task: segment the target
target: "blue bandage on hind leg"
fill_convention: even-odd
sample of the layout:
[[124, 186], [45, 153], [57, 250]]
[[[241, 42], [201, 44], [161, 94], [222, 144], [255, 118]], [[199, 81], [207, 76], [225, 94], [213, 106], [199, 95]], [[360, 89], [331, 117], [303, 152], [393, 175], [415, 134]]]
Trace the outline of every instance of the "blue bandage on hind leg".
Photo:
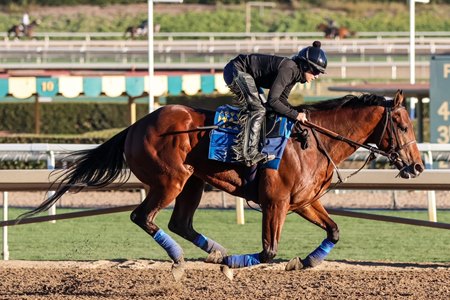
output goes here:
[[182, 260], [183, 258], [183, 251], [181, 247], [167, 234], [161, 229], [159, 229], [155, 234], [153, 237], [156, 242], [163, 248], [165, 249], [168, 254], [174, 262], [178, 262]]
[[325, 239], [318, 248], [317, 248], [305, 258], [302, 262], [305, 267], [313, 267], [320, 264], [328, 255], [331, 251], [335, 244], [328, 239]]
[[193, 244], [205, 251], [207, 251], [208, 242], [208, 238], [201, 234], [200, 234], [193, 240]]
[[228, 256], [224, 257], [222, 263], [232, 268], [240, 268], [260, 264], [261, 262], [260, 263], [259, 253], [254, 253], [256, 254], [235, 255]]
[[195, 245], [208, 253], [210, 253], [216, 250], [220, 252], [224, 255], [226, 255], [226, 251], [225, 248], [213, 240], [208, 238], [201, 234], [200, 234], [194, 239], [193, 244]]

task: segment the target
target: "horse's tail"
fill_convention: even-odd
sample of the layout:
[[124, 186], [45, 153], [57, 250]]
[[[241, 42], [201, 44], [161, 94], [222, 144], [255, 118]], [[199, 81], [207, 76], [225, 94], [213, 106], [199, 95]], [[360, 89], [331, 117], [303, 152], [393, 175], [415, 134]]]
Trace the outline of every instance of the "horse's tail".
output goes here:
[[55, 171], [60, 174], [52, 184], [49, 190], [55, 190], [54, 194], [48, 198], [36, 208], [19, 216], [18, 220], [35, 215], [48, 209], [54, 204], [68, 191], [80, 192], [86, 187], [100, 188], [104, 187], [118, 179], [120, 183], [127, 182], [131, 174], [129, 170], [125, 169], [127, 165], [124, 156], [124, 149], [125, 141], [129, 128], [127, 128], [116, 135], [104, 143], [93, 149], [72, 152], [67, 158], [73, 159], [76, 162], [67, 169]]

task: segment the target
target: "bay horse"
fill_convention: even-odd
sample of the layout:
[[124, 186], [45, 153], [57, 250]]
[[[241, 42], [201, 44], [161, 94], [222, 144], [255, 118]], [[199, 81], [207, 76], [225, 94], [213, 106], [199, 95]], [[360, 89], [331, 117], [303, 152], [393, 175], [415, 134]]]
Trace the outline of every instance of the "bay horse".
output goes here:
[[[131, 26], [127, 27], [124, 33], [124, 38], [127, 38], [128, 36], [132, 39], [134, 39], [140, 37], [146, 37], [148, 34], [148, 24], [144, 21], [138, 26]], [[154, 33], [158, 33], [160, 30], [160, 24], [154, 24]]]
[[324, 23], [320, 23], [316, 28], [318, 30], [324, 33], [324, 37], [330, 39], [335, 39], [337, 38], [342, 39], [352, 37], [356, 35], [355, 31], [351, 31], [346, 27], [342, 26], [338, 27], [331, 27], [328, 25]]
[[17, 25], [14, 25], [8, 29], [7, 34], [8, 38], [12, 36], [16, 38], [24, 37], [31, 38], [33, 37], [34, 28], [39, 25], [40, 21], [38, 20], [33, 20], [29, 25], [28, 24], [26, 29], [25, 25], [21, 24]]
[[[359, 146], [365, 146], [373, 152], [387, 156], [402, 178], [417, 177], [424, 169], [409, 114], [403, 105], [405, 96], [399, 90], [392, 100], [376, 95], [347, 96], [322, 102], [294, 107], [297, 111], [307, 109], [309, 122], [302, 129], [296, 124], [288, 141], [278, 170], [259, 168], [253, 181], [248, 181], [249, 168], [241, 164], [225, 163], [207, 159], [210, 128], [213, 124], [214, 112], [180, 105], [167, 105], [147, 115], [94, 149], [79, 151], [71, 154], [78, 158], [69, 168], [60, 172], [55, 194], [47, 199], [36, 208], [21, 217], [27, 217], [47, 209], [70, 190], [78, 191], [87, 186], [101, 188], [116, 180], [126, 181], [131, 172], [150, 189], [143, 202], [134, 209], [129, 218], [164, 248], [173, 262], [173, 274], [176, 280], [183, 275], [184, 257], [183, 250], [171, 236], [158, 227], [155, 221], [158, 213], [174, 201], [175, 205], [168, 226], [171, 231], [186, 239], [209, 254], [206, 261], [221, 264], [223, 268], [240, 268], [269, 262], [276, 256], [284, 222], [288, 212], [294, 212], [326, 231], [326, 237], [322, 244], [304, 259], [294, 258], [286, 265], [286, 271], [317, 266], [323, 261], [339, 239], [338, 227], [319, 200], [330, 185], [335, 167], [356, 151]], [[206, 183], [235, 196], [242, 197], [259, 205], [262, 212], [262, 251], [254, 254], [229, 255], [224, 247], [194, 229], [193, 216], [201, 200]], [[309, 147], [303, 150], [298, 138], [301, 130], [309, 130]], [[339, 135], [325, 134], [330, 131]]]
[[128, 27], [127, 27], [124, 33], [124, 38], [127, 38], [129, 35], [131, 39], [133, 39], [138, 37], [142, 37], [147, 36], [148, 30], [148, 28], [146, 27], [130, 26]]

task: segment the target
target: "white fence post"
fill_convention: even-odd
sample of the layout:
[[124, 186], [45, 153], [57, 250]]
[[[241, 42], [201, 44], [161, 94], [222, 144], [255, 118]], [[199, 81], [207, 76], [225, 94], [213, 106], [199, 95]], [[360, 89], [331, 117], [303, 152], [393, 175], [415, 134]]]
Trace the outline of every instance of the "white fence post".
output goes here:
[[237, 224], [241, 225], [245, 224], [244, 209], [244, 199], [240, 197], [236, 197], [236, 208]]
[[138, 190], [140, 191], [140, 199], [142, 203], [145, 199], [147, 195], [146, 191], [147, 190], [143, 189]]
[[[55, 168], [55, 158], [54, 151], [48, 151], [47, 154], [47, 169], [52, 170], [56, 169]], [[56, 213], [56, 204], [53, 204], [50, 208], [48, 212], [49, 215], [55, 215]], [[55, 191], [48, 191], [47, 195], [47, 199], [55, 194]], [[56, 223], [56, 220], [52, 220], [51, 223]]]
[[[437, 222], [436, 201], [436, 195], [434, 190], [429, 190], [431, 191], [427, 191], [428, 197], [428, 213], [429, 221], [433, 222]], [[433, 162], [432, 153], [429, 149], [425, 154], [425, 168], [428, 169], [433, 169]]]

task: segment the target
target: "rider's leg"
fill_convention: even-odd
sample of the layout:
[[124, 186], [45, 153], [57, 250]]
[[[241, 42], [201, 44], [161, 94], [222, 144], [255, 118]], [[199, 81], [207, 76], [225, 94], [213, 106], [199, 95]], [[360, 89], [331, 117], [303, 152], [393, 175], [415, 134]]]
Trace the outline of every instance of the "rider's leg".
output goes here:
[[244, 130], [244, 143], [243, 154], [246, 165], [250, 166], [256, 164], [261, 161], [268, 159], [267, 155], [263, 154], [259, 151], [259, 145], [262, 125], [266, 111], [259, 96], [258, 88], [257, 88], [254, 80], [248, 73], [239, 72], [237, 77], [235, 77], [235, 81], [246, 101], [248, 113], [247, 120]]

